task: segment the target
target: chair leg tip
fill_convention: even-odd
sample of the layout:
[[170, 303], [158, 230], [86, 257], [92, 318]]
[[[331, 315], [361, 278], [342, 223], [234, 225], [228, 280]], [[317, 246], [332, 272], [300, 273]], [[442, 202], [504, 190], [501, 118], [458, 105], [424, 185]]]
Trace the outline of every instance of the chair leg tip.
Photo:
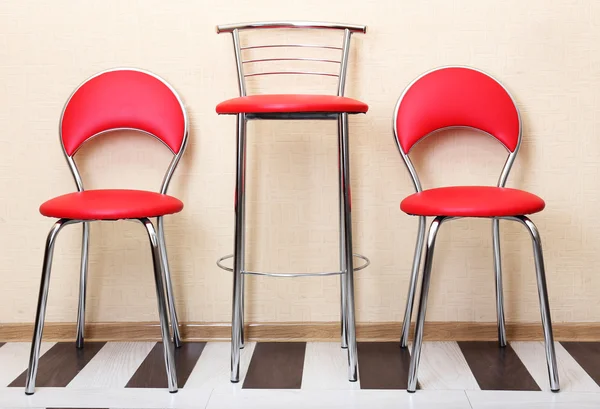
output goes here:
[[239, 380], [230, 380], [231, 383], [235, 384], [239, 383]]
[[180, 348], [183, 344], [183, 342], [180, 336], [179, 337], [178, 335], [173, 337], [173, 343], [175, 348]]
[[399, 347], [403, 349], [407, 348], [408, 344], [408, 342], [403, 338], [405, 337], [401, 337], [399, 345], [401, 346]]
[[169, 393], [174, 394], [178, 392], [178, 389], [174, 390], [170, 390]]
[[417, 391], [413, 390], [407, 389], [407, 392], [413, 394]]
[[551, 392], [556, 393], [558, 393], [560, 390], [560, 388], [556, 389], [551, 389]]
[[25, 392], [25, 395], [30, 396], [34, 394], [34, 392]]

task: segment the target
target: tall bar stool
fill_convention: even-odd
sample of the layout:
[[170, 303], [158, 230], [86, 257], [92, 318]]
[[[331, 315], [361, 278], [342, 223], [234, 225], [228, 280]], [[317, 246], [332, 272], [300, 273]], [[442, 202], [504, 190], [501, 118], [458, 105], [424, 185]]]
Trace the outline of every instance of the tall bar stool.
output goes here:
[[[361, 266], [355, 267], [353, 262], [348, 131], [348, 114], [367, 113], [368, 106], [361, 102], [344, 96], [345, 84], [351, 37], [353, 33], [366, 33], [366, 26], [311, 22], [286, 22], [279, 21], [224, 25], [217, 27], [217, 33], [232, 33], [235, 54], [240, 96], [220, 103], [216, 108], [218, 114], [237, 115], [237, 158], [235, 204], [235, 229], [234, 254], [222, 257], [216, 262], [222, 269], [233, 272], [232, 340], [231, 347], [231, 382], [239, 382], [240, 350], [243, 346], [244, 274], [284, 277], [341, 275], [341, 306], [342, 348], [348, 348], [349, 381], [357, 381], [357, 357], [354, 306], [354, 272], [364, 268], [370, 263], [363, 255], [353, 254], [364, 261]], [[249, 271], [245, 269], [245, 197], [246, 129], [247, 121], [256, 119], [333, 120], [338, 120], [339, 166], [340, 255], [340, 271], [307, 273], [276, 273]], [[316, 75], [337, 78], [337, 95], [277, 94], [247, 95], [246, 78], [261, 75]], [[273, 44], [241, 45], [240, 32], [254, 29], [306, 29], [339, 30], [344, 34], [341, 46], [305, 44]], [[244, 56], [248, 50], [267, 49], [324, 49], [335, 50], [341, 53], [339, 60], [315, 58], [271, 58], [249, 59]], [[246, 73], [245, 67], [257, 62], [268, 63], [272, 61], [310, 61], [314, 63], [339, 64], [338, 72], [314, 72], [293, 70], [257, 72]], [[225, 266], [221, 262], [233, 257], [233, 268]]]
[[[491, 218], [492, 224], [494, 265], [496, 284], [496, 299], [499, 346], [506, 347], [499, 232], [499, 219], [516, 221], [524, 225], [532, 237], [542, 323], [551, 390], [556, 392], [560, 389], [555, 353], [540, 234], [534, 224], [526, 215], [539, 212], [545, 208], [545, 202], [536, 195], [520, 190], [504, 187], [521, 143], [522, 126], [519, 112], [511, 95], [498, 81], [481, 71], [466, 67], [444, 67], [425, 73], [410, 84], [401, 95], [395, 108], [393, 125], [395, 141], [413, 181], [417, 193], [410, 195], [401, 202], [401, 210], [410, 215], [419, 216], [418, 234], [401, 337], [401, 346], [406, 348], [422, 250], [424, 246], [426, 217], [435, 217], [430, 226], [427, 238], [421, 290], [408, 383], [408, 392], [415, 392], [417, 384], [417, 375], [422, 343], [426, 309], [436, 237], [443, 222], [466, 217]], [[496, 187], [490, 186], [453, 186], [423, 190], [415, 169], [408, 155], [412, 147], [424, 138], [435, 132], [452, 127], [463, 127], [476, 129], [497, 139], [509, 152]]]
[[[71, 224], [82, 223], [83, 231], [76, 348], [84, 348], [85, 303], [88, 262], [89, 236], [89, 224], [93, 221], [137, 220], [143, 224], [147, 232], [151, 247], [165, 363], [169, 389], [172, 393], [177, 392], [177, 384], [173, 346], [170, 341], [169, 320], [165, 298], [169, 305], [175, 347], [181, 344], [164, 236], [163, 216], [180, 212], [183, 208], [183, 202], [166, 194], [173, 174], [185, 150], [188, 137], [188, 119], [183, 103], [177, 93], [166, 81], [152, 73], [137, 69], [121, 68], [102, 72], [88, 79], [71, 94], [62, 112], [59, 128], [60, 142], [78, 191], [53, 198], [40, 206], [41, 215], [59, 219], [50, 230], [46, 243], [41, 282], [25, 391], [29, 395], [34, 393], [50, 279], [54, 247], [58, 234], [63, 227]], [[155, 137], [171, 150], [173, 157], [164, 177], [158, 193], [140, 190], [106, 189], [84, 190], [82, 179], [73, 157], [84, 143], [95, 137], [115, 130], [135, 130]], [[158, 234], [149, 218], [157, 217]], [[163, 280], [163, 273], [166, 284], [166, 298]]]

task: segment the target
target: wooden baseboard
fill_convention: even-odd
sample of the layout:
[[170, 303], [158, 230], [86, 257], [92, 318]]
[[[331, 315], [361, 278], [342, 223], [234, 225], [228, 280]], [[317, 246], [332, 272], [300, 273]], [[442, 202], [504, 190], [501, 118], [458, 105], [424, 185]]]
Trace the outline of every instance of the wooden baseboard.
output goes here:
[[[245, 333], [247, 339], [251, 341], [337, 341], [340, 335], [340, 327], [338, 322], [322, 322], [318, 323], [256, 323], [247, 325]], [[114, 322], [112, 323], [90, 323], [86, 325], [86, 340], [93, 341], [160, 341], [160, 332], [158, 322], [138, 322], [128, 323]], [[425, 327], [424, 339], [431, 341], [491, 341], [497, 338], [497, 323], [457, 322], [428, 322]], [[189, 341], [227, 341], [230, 337], [230, 325], [226, 323], [183, 323], [180, 328], [183, 339]], [[600, 323], [558, 323], [553, 325], [555, 341], [600, 341]], [[362, 341], [398, 341], [401, 328], [401, 323], [357, 323], [357, 340]], [[510, 341], [527, 341], [544, 340], [540, 323], [507, 323], [507, 336]], [[33, 329], [33, 324], [0, 324], [0, 342], [30, 341]], [[44, 341], [74, 341], [75, 333], [75, 323], [46, 323], [44, 330]]]

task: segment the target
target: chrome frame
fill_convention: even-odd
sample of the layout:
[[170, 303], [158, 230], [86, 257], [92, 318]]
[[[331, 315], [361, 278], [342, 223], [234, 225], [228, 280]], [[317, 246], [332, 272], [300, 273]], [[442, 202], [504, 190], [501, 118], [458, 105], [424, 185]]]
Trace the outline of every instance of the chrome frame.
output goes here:
[[366, 33], [366, 26], [362, 25], [354, 25], [339, 23], [304, 21], [266, 21], [262, 22], [238, 23], [234, 24], [218, 25], [216, 29], [217, 34], [221, 33], [232, 32], [236, 30], [259, 29], [270, 29], [293, 28], [316, 29], [350, 30], [351, 32]]
[[[270, 75], [312, 75], [334, 77], [338, 77], [337, 96], [343, 96], [344, 92], [351, 35], [356, 32], [366, 33], [366, 26], [360, 25], [351, 25], [336, 23], [301, 21], [272, 21], [268, 22], [260, 22], [220, 25], [216, 27], [216, 33], [231, 33], [233, 42], [236, 61], [238, 84], [240, 96], [247, 96], [245, 78], [250, 77]], [[241, 46], [240, 37], [240, 31], [255, 29], [315, 29], [344, 30], [344, 35], [341, 47], [307, 44], [271, 44], [247, 46]], [[335, 60], [315, 58], [272, 58], [243, 60], [242, 51], [253, 49], [268, 48], [286, 48], [288, 47], [298, 47], [317, 48], [338, 50], [342, 52], [340, 60]], [[258, 62], [281, 61], [301, 61], [330, 63], [337, 63], [341, 66], [338, 74], [332, 73], [313, 71], [267, 71], [244, 74], [244, 64]]]
[[[85, 311], [89, 247], [90, 225], [93, 220], [82, 220], [60, 219], [51, 229], [47, 239], [35, 325], [26, 382], [25, 392], [28, 396], [34, 393], [43, 329], [54, 245], [57, 235], [63, 227], [69, 224], [82, 223], [82, 244], [78, 306], [76, 348], [84, 348]], [[158, 234], [149, 218], [136, 219], [145, 226], [150, 242], [152, 252], [160, 322], [169, 391], [173, 393], [178, 391], [173, 349], [170, 343], [169, 318], [170, 313], [174, 346], [181, 347], [181, 341], [164, 235], [164, 224], [163, 217], [157, 217]], [[116, 71], [137, 71], [154, 77], [167, 86], [179, 102], [184, 118], [184, 133], [181, 146], [178, 153], [171, 151], [174, 155], [163, 178], [160, 188], [160, 194], [166, 194], [174, 172], [187, 146], [189, 121], [183, 102], [173, 87], [161, 77], [148, 71], [134, 68], [114, 68], [97, 73], [84, 81], [72, 92], [64, 106], [59, 120], [59, 141], [73, 177], [78, 191], [84, 191], [82, 178], [74, 159], [80, 147], [97, 136], [114, 131], [131, 130], [152, 136], [168, 147], [160, 138], [143, 130], [128, 128], [116, 128], [103, 131], [88, 138], [69, 156], [66, 152], [62, 136], [62, 126], [65, 110], [73, 96], [87, 82], [105, 73]]]
[[[245, 269], [241, 271], [241, 275], [251, 275], [275, 277], [304, 277], [323, 276], [344, 275], [345, 273], [344, 268], [339, 271], [315, 272], [301, 273], [303, 272], [295, 272], [281, 273], [269, 272], [253, 271]], [[225, 260], [234, 258], [234, 254], [229, 254], [218, 259], [216, 263], [218, 267], [226, 271], [233, 272], [235, 268], [229, 267], [222, 263]], [[362, 255], [354, 253], [353, 256], [364, 261], [360, 266], [354, 267], [354, 272], [359, 271], [364, 269], [370, 265], [370, 260], [366, 257]]]
[[246, 119], [244, 114], [238, 114], [237, 117], [236, 174], [235, 205], [234, 260], [233, 285], [232, 309], [231, 362], [231, 373], [230, 378], [231, 382], [235, 383], [239, 382], [240, 355], [243, 326], [242, 315], [243, 310], [242, 303], [242, 281], [245, 257], [243, 253], [245, 249], [244, 244], [245, 235], [244, 214], [245, 201], [244, 198], [244, 177], [246, 141], [246, 130], [247, 126]]
[[[237, 114], [236, 177], [234, 254], [221, 257], [216, 263], [222, 269], [233, 272], [231, 367], [231, 382], [239, 382], [240, 351], [244, 343], [244, 276], [248, 274], [277, 277], [295, 277], [339, 275], [341, 290], [340, 300], [341, 308], [341, 346], [348, 349], [348, 379], [356, 382], [358, 374], [354, 305], [354, 272], [367, 267], [370, 262], [366, 257], [352, 252], [352, 234], [350, 192], [350, 166], [348, 128], [348, 113], [309, 113], [257, 114]], [[338, 124], [339, 202], [340, 244], [340, 271], [305, 273], [278, 273], [251, 271], [245, 269], [245, 205], [246, 133], [248, 120], [337, 120]], [[227, 32], [232, 34], [236, 63], [239, 94], [243, 97], [247, 95], [245, 78], [250, 76], [276, 74], [296, 74], [323, 75], [339, 77], [336, 94], [343, 97], [348, 63], [351, 35], [355, 32], [366, 32], [366, 26], [348, 25], [332, 23], [276, 21], [217, 26], [217, 33]], [[326, 46], [307, 44], [272, 44], [241, 46], [239, 31], [253, 29], [279, 29], [281, 28], [318, 29], [335, 29], [344, 31], [342, 47]], [[302, 47], [332, 49], [341, 51], [340, 61], [302, 58], [275, 58], [252, 60], [243, 60], [242, 51], [259, 48], [284, 48], [287, 47]], [[306, 60], [327, 63], [340, 63], [339, 74], [317, 72], [285, 71], [244, 74], [244, 65], [252, 62], [275, 61], [281, 60]], [[361, 258], [366, 263], [356, 268], [353, 264], [353, 257]], [[225, 266], [221, 262], [229, 258], [233, 258], [233, 268]]]
[[[540, 237], [536, 227], [525, 215], [513, 217], [491, 217], [492, 224], [493, 247], [498, 335], [499, 347], [505, 347], [507, 343], [506, 338], [501, 263], [501, 256], [499, 230], [499, 219], [519, 221], [528, 228], [533, 242], [541, 314], [544, 333], [546, 355], [550, 381], [551, 390], [556, 393], [560, 388], [554, 346], [542, 250]], [[424, 264], [420, 299], [417, 316], [411, 362], [409, 371], [408, 392], [415, 393], [417, 385], [417, 374], [420, 358], [427, 301], [436, 237], [442, 223], [458, 218], [454, 217], [438, 216], [432, 222], [429, 229]], [[423, 77], [438, 70], [449, 68], [466, 68], [480, 72], [499, 83], [511, 99], [517, 112], [519, 125], [518, 143], [512, 152], [505, 146], [509, 153], [500, 175], [497, 186], [504, 187], [521, 144], [522, 138], [522, 123], [520, 114], [514, 99], [506, 87], [489, 74], [474, 68], [462, 66], [445, 66], [428, 71], [418, 77], [407, 86], [396, 103], [393, 119], [393, 132], [394, 140], [412, 179], [416, 192], [423, 190], [416, 171], [408, 155], [413, 146], [405, 153], [398, 139], [397, 124], [397, 118], [400, 106], [405, 95], [412, 86]], [[406, 347], [412, 313], [425, 234], [426, 216], [419, 216], [419, 228], [408, 293], [400, 343], [402, 347]], [[444, 127], [431, 133], [434, 133], [449, 129]], [[415, 145], [430, 135], [430, 134], [419, 139]], [[478, 132], [487, 133], [476, 129]]]

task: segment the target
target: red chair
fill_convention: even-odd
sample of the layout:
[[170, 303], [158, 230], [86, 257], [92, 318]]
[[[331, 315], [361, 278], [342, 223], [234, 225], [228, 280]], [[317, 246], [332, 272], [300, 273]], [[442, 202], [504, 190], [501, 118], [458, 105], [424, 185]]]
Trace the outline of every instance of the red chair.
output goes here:
[[[429, 228], [426, 248], [421, 291], [412, 356], [409, 373], [408, 392], [415, 392], [417, 384], [417, 373], [423, 336], [423, 330], [436, 236], [442, 223], [454, 219], [466, 217], [491, 218], [492, 222], [499, 344], [506, 347], [506, 338], [503, 303], [499, 233], [499, 219], [521, 222], [532, 235], [541, 313], [551, 390], [558, 391], [559, 385], [540, 235], [535, 225], [526, 215], [542, 211], [545, 205], [542, 199], [528, 192], [504, 187], [521, 142], [522, 128], [519, 112], [510, 94], [499, 82], [481, 71], [465, 67], [445, 67], [425, 73], [408, 86], [399, 99], [394, 114], [394, 135], [398, 148], [412, 178], [416, 191], [401, 202], [401, 210], [410, 215], [419, 216], [419, 228], [401, 337], [401, 346], [406, 347], [425, 233], [426, 217], [435, 217]], [[415, 169], [408, 155], [412, 147], [430, 134], [451, 127], [464, 127], [476, 129], [488, 134], [500, 141], [508, 151], [508, 157], [502, 170], [497, 186], [454, 186], [423, 190]]]
[[[222, 269], [233, 272], [233, 286], [231, 364], [231, 382], [239, 382], [240, 350], [244, 344], [244, 275], [254, 275], [283, 277], [340, 275], [342, 348], [348, 348], [348, 376], [350, 381], [357, 381], [358, 369], [354, 311], [354, 272], [365, 268], [370, 263], [366, 257], [353, 253], [352, 238], [348, 115], [368, 112], [368, 107], [365, 103], [344, 96], [351, 37], [352, 33], [366, 33], [366, 26], [318, 22], [271, 21], [241, 24], [222, 25], [217, 27], [217, 33], [231, 33], [235, 52], [238, 85], [240, 96], [220, 103], [216, 108], [216, 113], [224, 115], [237, 115], [237, 146], [235, 212], [234, 254], [221, 257], [217, 263]], [[340, 246], [340, 270], [332, 272], [298, 273], [278, 273], [251, 271], [245, 269], [245, 207], [246, 125], [249, 120], [336, 120], [338, 125]], [[280, 94], [247, 95], [246, 78], [273, 75], [313, 75], [337, 79], [336, 95]], [[340, 46], [314, 44], [262, 43], [255, 45], [242, 45], [240, 38], [241, 32], [270, 29], [302, 30], [307, 29], [337, 31], [342, 34]], [[276, 51], [281, 49], [327, 51], [336, 56], [325, 58], [314, 58], [282, 56], [278, 57], [259, 55], [255, 58], [249, 53], [264, 51]], [[288, 62], [300, 68], [261, 70], [260, 64], [269, 64], [274, 62]], [[233, 268], [226, 267], [220, 262], [233, 257]], [[353, 263], [353, 256], [362, 259], [365, 263], [355, 267]], [[307, 70], [305, 63], [318, 66], [314, 69]]]
[[[143, 224], [147, 232], [151, 246], [167, 377], [170, 392], [178, 391], [172, 345], [170, 341], [169, 322], [162, 276], [164, 272], [166, 284], [166, 296], [169, 304], [175, 345], [179, 347], [181, 343], [164, 238], [163, 216], [181, 211], [184, 203], [166, 193], [175, 169], [184, 152], [188, 136], [188, 124], [187, 115], [180, 97], [168, 83], [152, 73], [135, 69], [115, 69], [102, 72], [88, 79], [73, 92], [63, 109], [59, 129], [61, 145], [79, 191], [53, 198], [40, 206], [41, 215], [59, 219], [50, 230], [46, 244], [40, 290], [25, 392], [29, 395], [34, 393], [48, 292], [54, 245], [58, 234], [65, 225], [83, 223], [83, 234], [76, 348], [84, 348], [85, 302], [89, 237], [89, 223], [93, 221], [138, 220]], [[165, 144], [174, 155], [165, 175], [159, 192], [110, 189], [84, 190], [82, 179], [73, 157], [82, 145], [89, 140], [104, 133], [122, 129], [136, 130], [153, 136]], [[158, 234], [149, 218], [157, 217]]]

